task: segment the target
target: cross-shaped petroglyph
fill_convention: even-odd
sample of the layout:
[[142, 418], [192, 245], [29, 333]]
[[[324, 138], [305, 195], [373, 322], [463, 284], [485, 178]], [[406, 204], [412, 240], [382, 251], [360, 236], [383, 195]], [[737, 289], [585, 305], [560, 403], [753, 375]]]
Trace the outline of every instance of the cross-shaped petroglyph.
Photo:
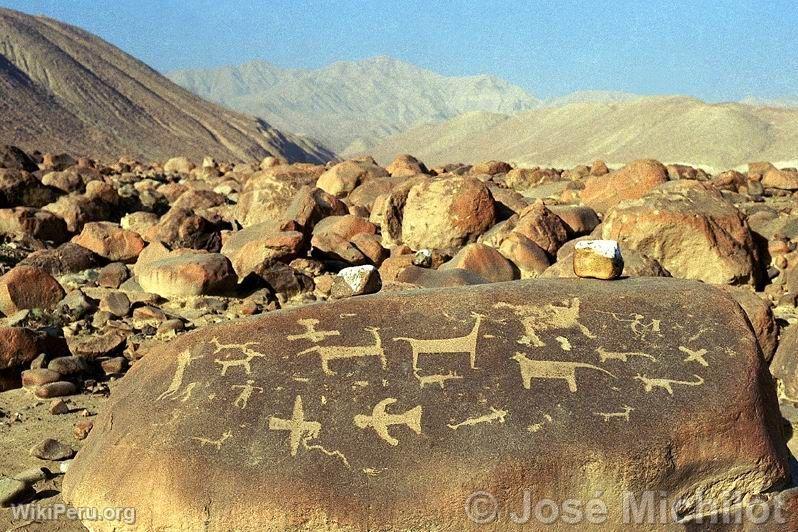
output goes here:
[[247, 375], [251, 375], [251, 363], [254, 358], [259, 357], [266, 357], [266, 355], [250, 348], [249, 346], [257, 344], [259, 342], [248, 342], [240, 344], [221, 344], [215, 336], [210, 341], [216, 348], [213, 354], [217, 354], [224, 350], [239, 349], [244, 355], [244, 359], [235, 359], [231, 360], [215, 359], [214, 362], [221, 365], [221, 375], [225, 376], [229, 367], [242, 367]]
[[535, 433], [539, 431], [544, 428], [547, 423], [553, 423], [553, 418], [549, 415], [544, 413], [544, 420], [538, 423], [532, 424], [527, 427], [527, 432]]
[[203, 447], [207, 445], [215, 447], [219, 451], [223, 443], [232, 436], [232, 432], [228, 430], [224, 433], [223, 433], [219, 439], [214, 440], [201, 437], [193, 437], [192, 439], [199, 441], [201, 446]]
[[340, 332], [337, 330], [327, 330], [317, 331], [315, 326], [319, 324], [319, 320], [311, 318], [301, 319], [296, 321], [306, 329], [306, 333], [294, 335], [289, 335], [285, 338], [290, 341], [294, 341], [302, 339], [306, 339], [314, 343], [322, 342], [327, 336], [339, 336]]
[[704, 379], [697, 375], [693, 375], [698, 380], [694, 381], [683, 381], [660, 378], [649, 378], [644, 375], [637, 374], [634, 378], [642, 382], [647, 393], [652, 392], [656, 388], [661, 388], [667, 391], [669, 395], [673, 395], [672, 384], [679, 384], [687, 386], [699, 386], [704, 383]]
[[354, 417], [354, 423], [358, 428], [363, 429], [370, 427], [376, 432], [379, 437], [394, 447], [400, 442], [391, 436], [388, 430], [389, 427], [395, 425], [405, 425], [417, 434], [421, 434], [421, 424], [422, 408], [420, 405], [401, 414], [390, 414], [386, 412], [386, 407], [397, 402], [396, 398], [386, 398], [375, 405], [371, 416], [359, 414]]
[[324, 373], [328, 375], [334, 375], [337, 373], [329, 368], [329, 363], [334, 360], [368, 357], [375, 357], [379, 358], [382, 369], [386, 369], [387, 365], [387, 360], [379, 333], [379, 328], [375, 327], [365, 327], [364, 329], [374, 337], [374, 344], [357, 346], [313, 346], [296, 354], [299, 355], [315, 352], [319, 354], [321, 361], [321, 367]]
[[457, 424], [446, 424], [450, 429], [455, 430], [464, 426], [472, 426], [483, 423], [491, 423], [496, 420], [498, 423], [503, 424], [508, 413], [507, 411], [490, 407], [491, 412], [479, 417], [469, 418]]
[[628, 422], [630, 419], [630, 413], [635, 409], [624, 404], [623, 411], [619, 412], [603, 413], [605, 412], [594, 412], [594, 416], [595, 415], [603, 417], [605, 422], [608, 422], [612, 418], [619, 418], [623, 419]]
[[290, 420], [283, 419], [273, 416], [269, 420], [269, 429], [277, 431], [289, 431], [289, 446], [291, 450], [291, 456], [296, 457], [300, 443], [308, 451], [317, 450], [328, 456], [335, 457], [341, 460], [346, 467], [350, 467], [348, 460], [340, 451], [330, 451], [320, 445], [310, 445], [308, 440], [318, 438], [321, 428], [321, 423], [313, 421], [306, 421], [301, 396], [297, 395], [294, 403], [292, 415]]
[[178, 394], [179, 389], [182, 387], [186, 370], [192, 361], [203, 357], [202, 356], [192, 357], [190, 350], [187, 349], [177, 355], [177, 365], [170, 384], [168, 388], [163, 393], [159, 395], [156, 401], [159, 401], [166, 398], [176, 398], [188, 393], [190, 396], [192, 386], [182, 394]]
[[467, 353], [470, 355], [470, 367], [476, 370], [476, 358], [477, 344], [481, 322], [486, 316], [472, 312], [471, 315], [476, 319], [471, 331], [467, 335], [458, 337], [439, 339], [420, 339], [405, 337], [395, 337], [392, 341], [405, 341], [410, 344], [412, 351], [412, 365], [414, 372], [419, 369], [418, 365], [419, 355], [424, 354], [433, 355]]
[[599, 371], [616, 378], [613, 374], [599, 367], [589, 364], [575, 362], [540, 360], [530, 360], [524, 353], [516, 352], [516, 354], [511, 358], [519, 363], [523, 387], [530, 390], [532, 379], [560, 379], [566, 381], [571, 392], [577, 392], [576, 374], [576, 370], [580, 368], [590, 369]]
[[433, 385], [438, 384], [442, 390], [444, 389], [445, 381], [463, 379], [463, 377], [454, 372], [450, 372], [446, 374], [421, 375], [417, 372], [413, 373], [419, 382], [422, 389], [428, 384]]
[[262, 387], [254, 386], [254, 380], [248, 379], [245, 384], [233, 385], [232, 384], [231, 389], [241, 389], [240, 393], [234, 402], [234, 406], [241, 408], [242, 410], [246, 408], [249, 400], [254, 392], [263, 393], [264, 389]]
[[678, 349], [684, 353], [688, 355], [684, 360], [684, 362], [696, 362], [701, 365], [706, 367], [709, 365], [705, 358], [707, 351], [706, 349], [692, 350], [688, 348], [683, 346], [679, 346]]
[[597, 312], [610, 315], [618, 322], [628, 323], [630, 328], [635, 336], [639, 339], [645, 340], [649, 334], [655, 334], [661, 337], [661, 320], [652, 319], [647, 323], [645, 323], [646, 317], [640, 314], [634, 313], [628, 315], [630, 317], [623, 317], [616, 313], [603, 311], [595, 311]]
[[599, 358], [602, 363], [608, 360], [619, 360], [625, 362], [627, 362], [630, 357], [636, 357], [647, 358], [655, 362], [656, 358], [646, 353], [640, 352], [620, 352], [608, 351], [601, 347], [600, 347], [595, 350], [598, 354]]
[[595, 339], [596, 337], [588, 328], [579, 321], [581, 301], [575, 297], [562, 301], [561, 305], [548, 304], [544, 306], [524, 305], [517, 305], [501, 302], [494, 304], [493, 308], [508, 308], [521, 320], [525, 334], [517, 341], [519, 344], [537, 347], [542, 347], [546, 345], [538, 335], [539, 331], [562, 329], [577, 329], [587, 338]]

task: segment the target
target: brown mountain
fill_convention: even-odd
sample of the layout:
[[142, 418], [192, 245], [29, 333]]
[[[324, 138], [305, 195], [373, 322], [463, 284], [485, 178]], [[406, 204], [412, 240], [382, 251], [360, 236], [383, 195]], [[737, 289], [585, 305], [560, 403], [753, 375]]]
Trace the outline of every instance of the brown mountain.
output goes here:
[[525, 165], [547, 165], [567, 167], [601, 158], [612, 164], [620, 164], [642, 158], [653, 158], [670, 163], [685, 163], [717, 169], [728, 169], [751, 161], [768, 160], [790, 166], [798, 159], [798, 109], [746, 105], [739, 103], [712, 104], [684, 96], [623, 98], [616, 101], [581, 101], [523, 112], [510, 116], [491, 113], [469, 113], [445, 122], [420, 126], [384, 140], [368, 152], [385, 164], [399, 153], [411, 153], [431, 165], [455, 161], [470, 163], [490, 159], [501, 159]]
[[198, 158], [207, 155], [229, 160], [251, 160], [278, 154], [292, 161], [321, 162], [335, 157], [330, 151], [308, 139], [280, 132], [261, 119], [239, 114], [204, 101], [176, 85], [146, 65], [99, 38], [80, 29], [51, 19], [0, 8], [0, 144], [13, 144], [29, 150], [39, 150], [105, 157], [117, 157], [123, 153], [147, 159], [165, 159], [178, 154]]

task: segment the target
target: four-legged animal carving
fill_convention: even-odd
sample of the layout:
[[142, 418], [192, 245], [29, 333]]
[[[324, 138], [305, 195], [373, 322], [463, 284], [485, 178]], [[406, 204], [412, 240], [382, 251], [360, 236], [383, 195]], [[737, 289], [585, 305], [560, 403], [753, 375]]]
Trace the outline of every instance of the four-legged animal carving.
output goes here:
[[387, 361], [383, 347], [381, 338], [378, 332], [380, 328], [374, 327], [366, 327], [365, 330], [371, 333], [375, 341], [374, 345], [352, 346], [314, 346], [297, 353], [300, 355], [315, 352], [319, 353], [323, 372], [328, 375], [334, 375], [336, 374], [329, 366], [330, 361], [344, 359], [374, 356], [380, 359], [382, 369], [386, 369], [387, 365]]
[[475, 313], [471, 314], [475, 318], [475, 322], [471, 332], [464, 336], [451, 338], [437, 339], [420, 339], [405, 337], [395, 337], [392, 341], [405, 341], [409, 343], [412, 349], [412, 366], [415, 372], [418, 368], [418, 360], [420, 354], [445, 354], [468, 353], [470, 356], [470, 367], [476, 370], [476, 353], [479, 330], [482, 320], [485, 316]]
[[575, 362], [540, 360], [532, 360], [528, 358], [522, 353], [516, 352], [516, 354], [511, 358], [519, 363], [523, 385], [525, 389], [530, 389], [532, 380], [535, 379], [560, 379], [566, 381], [571, 392], [577, 392], [576, 373], [577, 368], [583, 368], [596, 370], [616, 378], [613, 374], [599, 367], [589, 364]]

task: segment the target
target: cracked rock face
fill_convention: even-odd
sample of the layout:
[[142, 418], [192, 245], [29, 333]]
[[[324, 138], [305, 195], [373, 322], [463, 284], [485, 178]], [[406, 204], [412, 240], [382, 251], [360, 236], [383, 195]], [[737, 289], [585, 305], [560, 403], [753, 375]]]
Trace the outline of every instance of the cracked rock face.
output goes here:
[[[511, 508], [521, 508], [523, 489], [530, 489], [532, 500], [587, 498], [602, 490], [610, 525], [621, 523], [622, 492], [664, 491], [680, 517], [692, 515], [697, 489], [717, 498], [724, 489], [750, 495], [781, 486], [789, 477], [774, 388], [754, 335], [740, 307], [724, 292], [696, 282], [650, 278], [610, 282], [555, 279], [376, 295], [295, 309], [255, 319], [208, 328], [183, 336], [144, 358], [122, 382], [63, 480], [65, 500], [76, 506], [136, 506], [138, 522], [154, 529], [246, 530], [311, 528], [357, 530], [427, 528], [472, 529], [463, 507], [471, 492], [489, 491]], [[99, 522], [91, 525], [108, 531], [121, 523]]]

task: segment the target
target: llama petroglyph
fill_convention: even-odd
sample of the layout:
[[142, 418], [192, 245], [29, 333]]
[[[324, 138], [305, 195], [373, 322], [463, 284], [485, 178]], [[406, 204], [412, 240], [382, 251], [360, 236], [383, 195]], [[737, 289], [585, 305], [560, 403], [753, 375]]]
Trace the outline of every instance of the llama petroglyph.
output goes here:
[[623, 419], [628, 422], [630, 419], [630, 413], [635, 409], [625, 404], [621, 412], [612, 412], [608, 413], [600, 412], [594, 412], [594, 415], [603, 417], [605, 422], [607, 422], [613, 418], [619, 418]]
[[232, 436], [232, 432], [228, 430], [220, 436], [222, 437], [215, 440], [202, 437], [193, 437], [192, 439], [196, 440], [200, 442], [201, 448], [207, 445], [210, 446], [215, 447], [217, 451], [221, 450], [223, 443]]
[[241, 389], [240, 393], [234, 402], [234, 406], [245, 409], [249, 400], [254, 392], [263, 393], [264, 389], [258, 386], [254, 386], [254, 380], [246, 380], [246, 384], [240, 385], [232, 385], [231, 389]]
[[262, 358], [267, 356], [248, 347], [259, 342], [248, 342], [240, 344], [221, 344], [215, 336], [210, 341], [216, 348], [213, 354], [217, 354], [224, 350], [230, 350], [239, 349], [244, 355], [244, 359], [238, 359], [229, 360], [221, 359], [216, 359], [213, 361], [221, 366], [221, 375], [225, 376], [229, 368], [234, 367], [242, 367], [247, 375], [251, 375], [251, 363], [254, 358]]
[[656, 358], [644, 352], [620, 352], [608, 351], [602, 347], [600, 347], [595, 350], [599, 356], [600, 362], [605, 362], [608, 360], [617, 360], [627, 362], [632, 357], [637, 357], [646, 358], [656, 362]]
[[597, 312], [610, 315], [616, 321], [624, 323], [628, 323], [631, 330], [636, 337], [641, 340], [646, 340], [649, 335], [655, 335], [661, 338], [661, 320], [657, 319], [652, 319], [645, 324], [646, 316], [636, 313], [629, 314], [628, 317], [624, 317], [614, 312], [596, 311]]
[[496, 420], [498, 423], [503, 424], [508, 413], [507, 411], [490, 407], [491, 412], [482, 416], [467, 419], [462, 422], [455, 424], [446, 424], [450, 429], [455, 430], [464, 426], [472, 426], [484, 423], [491, 423]]
[[525, 334], [517, 341], [519, 344], [537, 347], [545, 347], [545, 343], [538, 335], [539, 331], [565, 329], [577, 329], [587, 338], [595, 339], [596, 337], [588, 328], [579, 321], [581, 302], [579, 298], [574, 297], [562, 301], [561, 305], [548, 304], [544, 306], [524, 305], [516, 305], [503, 302], [496, 303], [492, 307], [509, 309], [521, 320]]
[[437, 384], [443, 390], [446, 382], [452, 380], [462, 380], [464, 377], [454, 372], [450, 372], [446, 374], [420, 375], [416, 372], [413, 373], [419, 382], [422, 389], [428, 384], [433, 385]]
[[390, 435], [388, 428], [395, 425], [404, 425], [411, 429], [415, 433], [420, 435], [422, 431], [421, 426], [422, 407], [420, 405], [401, 414], [390, 414], [385, 411], [387, 407], [397, 402], [396, 398], [386, 398], [375, 405], [371, 416], [359, 414], [354, 417], [354, 423], [358, 428], [363, 429], [370, 427], [376, 432], [378, 436], [392, 446], [397, 446], [400, 442]]
[[577, 392], [576, 374], [576, 370], [580, 368], [590, 369], [602, 372], [614, 378], [617, 378], [613, 374], [599, 367], [587, 363], [541, 360], [534, 360], [527, 358], [524, 353], [516, 352], [516, 354], [511, 358], [519, 363], [522, 382], [525, 389], [530, 389], [532, 380], [535, 379], [560, 379], [566, 381], [571, 392]]
[[696, 362], [701, 365], [706, 367], [709, 365], [705, 358], [706, 352], [707, 354], [707, 349], [692, 350], [688, 348], [683, 346], [679, 346], [678, 349], [682, 352], [688, 355], [682, 362]]
[[301, 325], [306, 329], [306, 333], [286, 336], [286, 339], [290, 341], [302, 340], [303, 339], [308, 340], [314, 343], [319, 343], [329, 336], [339, 336], [340, 332], [337, 330], [327, 330], [317, 331], [315, 326], [319, 324], [319, 320], [311, 318], [297, 320], [297, 323]]
[[[156, 402], [166, 398], [178, 398], [182, 396], [187, 392], [178, 395], [178, 392], [182, 386], [186, 370], [192, 361], [203, 357], [192, 357], [190, 350], [185, 350], [177, 355], [177, 364], [175, 372], [168, 388], [156, 398]], [[187, 390], [189, 397], [191, 392]]]
[[468, 353], [470, 357], [470, 367], [476, 370], [476, 358], [477, 344], [481, 322], [486, 316], [472, 312], [472, 316], [476, 319], [471, 331], [464, 336], [440, 339], [420, 339], [405, 337], [395, 337], [392, 341], [406, 341], [411, 345], [413, 361], [412, 366], [415, 372], [418, 368], [419, 354], [437, 355], [444, 354], [449, 354]]
[[314, 352], [319, 354], [321, 362], [321, 367], [324, 373], [328, 375], [335, 375], [336, 373], [329, 367], [329, 363], [334, 360], [338, 360], [365, 357], [377, 357], [380, 361], [383, 371], [387, 366], [387, 360], [379, 333], [379, 328], [375, 327], [367, 327], [363, 329], [367, 331], [374, 337], [374, 344], [358, 346], [313, 346], [296, 354], [301, 355]]
[[278, 431], [287, 431], [290, 433], [289, 440], [289, 445], [292, 457], [296, 456], [300, 444], [310, 439], [317, 438], [321, 429], [321, 424], [318, 422], [305, 420], [305, 415], [301, 396], [297, 395], [294, 404], [291, 419], [283, 419], [273, 416], [269, 420], [269, 430]]
[[697, 375], [693, 376], [698, 380], [692, 381], [684, 381], [661, 378], [650, 378], [645, 375], [638, 374], [633, 378], [642, 382], [647, 393], [651, 392], [656, 388], [663, 388], [669, 395], [673, 395], [672, 385], [677, 384], [688, 386], [699, 386], [704, 383], [704, 379]]

